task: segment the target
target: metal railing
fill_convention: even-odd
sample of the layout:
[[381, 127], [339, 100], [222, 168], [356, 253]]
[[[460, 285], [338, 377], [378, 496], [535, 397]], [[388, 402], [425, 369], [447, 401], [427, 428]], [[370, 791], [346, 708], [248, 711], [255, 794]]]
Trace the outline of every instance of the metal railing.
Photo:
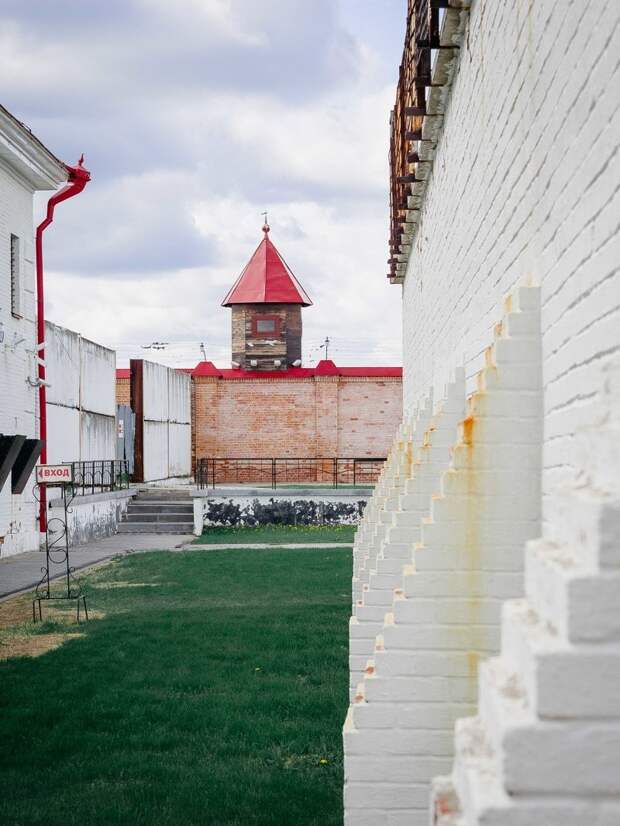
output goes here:
[[89, 460], [77, 462], [66, 462], [73, 468], [73, 475], [72, 492], [73, 496], [86, 495], [129, 488], [129, 473], [127, 460]]
[[412, 142], [422, 139], [423, 120], [427, 113], [427, 89], [431, 83], [431, 50], [439, 47], [439, 9], [448, 6], [448, 0], [408, 0], [408, 8], [405, 39], [402, 61], [400, 65], [395, 104], [390, 116], [390, 237], [389, 278], [396, 278], [397, 256], [400, 252], [401, 236], [405, 227], [408, 199], [411, 194], [411, 185], [417, 181], [412, 167], [419, 159]]
[[241, 458], [231, 457], [209, 457], [199, 459], [196, 468], [196, 481], [199, 488], [214, 488], [218, 485], [238, 485], [251, 484], [268, 486], [274, 489], [283, 485], [309, 484], [333, 487], [372, 484], [376, 483], [386, 458], [382, 457], [333, 457], [327, 458], [305, 457], [274, 457], [270, 458], [258, 457]]

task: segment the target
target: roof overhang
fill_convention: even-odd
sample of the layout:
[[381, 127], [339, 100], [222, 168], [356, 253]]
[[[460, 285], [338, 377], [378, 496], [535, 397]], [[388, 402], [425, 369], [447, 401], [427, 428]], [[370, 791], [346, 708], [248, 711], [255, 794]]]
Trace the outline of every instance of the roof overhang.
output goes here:
[[68, 173], [65, 164], [57, 158], [20, 122], [7, 111], [4, 107], [0, 106], [0, 162], [11, 170], [33, 191], [44, 190], [53, 190], [68, 179]]

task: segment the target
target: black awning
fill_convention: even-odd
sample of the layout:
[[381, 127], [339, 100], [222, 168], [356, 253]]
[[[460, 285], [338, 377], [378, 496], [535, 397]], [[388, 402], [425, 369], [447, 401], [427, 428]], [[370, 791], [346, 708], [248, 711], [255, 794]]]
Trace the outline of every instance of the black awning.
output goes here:
[[13, 465], [12, 472], [12, 494], [19, 494], [23, 493], [24, 489], [41, 454], [44, 444], [43, 440], [26, 438]]
[[22, 435], [6, 435], [0, 434], [0, 491], [1, 491], [26, 440], [26, 437]]

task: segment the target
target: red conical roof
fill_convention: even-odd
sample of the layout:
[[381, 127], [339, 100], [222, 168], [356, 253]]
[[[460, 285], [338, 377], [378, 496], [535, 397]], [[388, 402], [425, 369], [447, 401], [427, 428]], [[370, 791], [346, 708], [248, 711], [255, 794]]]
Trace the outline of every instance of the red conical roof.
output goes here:
[[312, 302], [268, 237], [269, 227], [266, 223], [263, 229], [264, 237], [239, 277], [223, 301], [221, 306], [230, 306], [236, 304], [299, 304], [303, 306], [310, 306]]

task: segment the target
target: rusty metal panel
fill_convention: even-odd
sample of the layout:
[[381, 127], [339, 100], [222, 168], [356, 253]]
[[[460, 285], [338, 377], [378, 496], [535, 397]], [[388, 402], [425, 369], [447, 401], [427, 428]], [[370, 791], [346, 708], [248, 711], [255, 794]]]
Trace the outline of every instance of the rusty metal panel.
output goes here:
[[134, 471], [134, 449], [135, 427], [135, 416], [129, 405], [119, 405], [117, 409], [117, 428], [116, 451], [116, 458], [120, 460], [125, 460], [128, 464], [128, 472], [131, 476]]
[[151, 362], [131, 360], [131, 404], [135, 417], [134, 468], [133, 480], [146, 482], [165, 479], [176, 476], [189, 476], [191, 472], [191, 378], [186, 373]]
[[394, 106], [390, 116], [390, 143], [389, 154], [390, 176], [390, 198], [389, 277], [396, 277], [397, 256], [400, 252], [404, 224], [406, 220], [407, 202], [414, 176], [413, 164], [417, 160], [412, 142], [421, 139], [421, 135], [427, 102], [426, 90], [431, 81], [431, 49], [439, 46], [439, 15], [438, 4], [432, 0], [409, 0], [405, 39]]
[[143, 386], [144, 364], [143, 360], [130, 359], [130, 404], [135, 417], [134, 456], [134, 469], [131, 479], [135, 482], [140, 482], [144, 481], [144, 419]]

